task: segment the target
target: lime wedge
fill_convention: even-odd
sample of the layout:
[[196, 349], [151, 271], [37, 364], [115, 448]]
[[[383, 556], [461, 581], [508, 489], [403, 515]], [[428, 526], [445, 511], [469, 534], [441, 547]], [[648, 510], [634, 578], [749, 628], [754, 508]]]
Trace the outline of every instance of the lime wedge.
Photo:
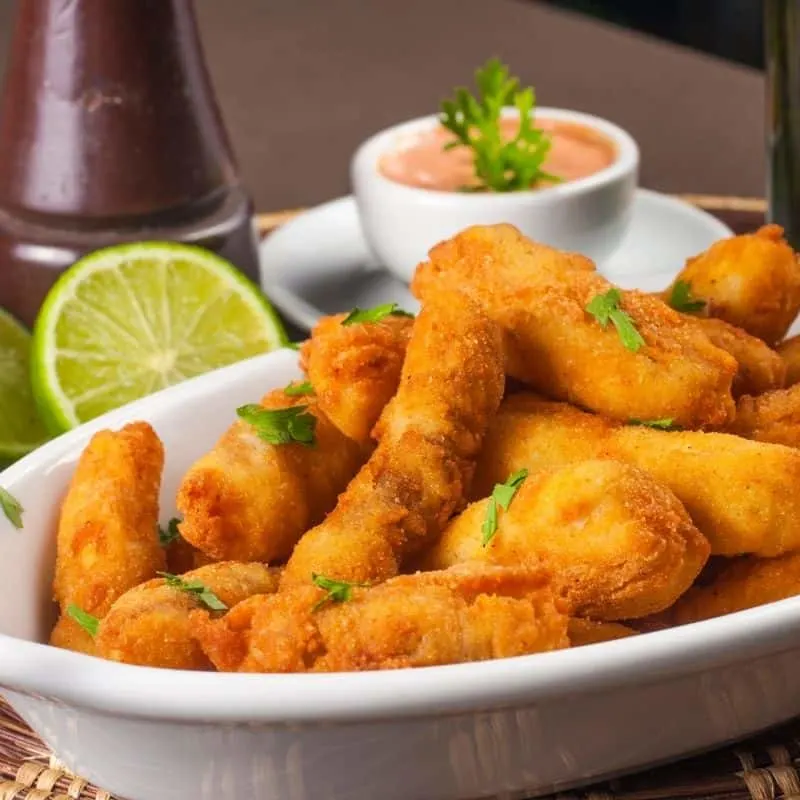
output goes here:
[[47, 433], [37, 414], [30, 383], [29, 361], [31, 338], [27, 330], [6, 312], [0, 310], [0, 468], [33, 450], [47, 439]]
[[256, 287], [225, 260], [201, 248], [174, 243], [150, 242], [113, 246], [85, 256], [64, 273], [47, 296], [34, 329], [31, 372], [36, 403], [48, 428], [55, 432], [66, 431], [105, 412], [186, 379], [285, 345], [288, 336], [272, 307]]

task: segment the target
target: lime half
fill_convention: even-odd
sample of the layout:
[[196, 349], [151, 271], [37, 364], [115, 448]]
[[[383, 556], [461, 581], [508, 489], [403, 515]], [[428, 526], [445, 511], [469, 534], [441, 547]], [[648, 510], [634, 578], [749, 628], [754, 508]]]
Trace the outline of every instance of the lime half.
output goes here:
[[287, 335], [273, 308], [256, 287], [225, 260], [201, 248], [173, 243], [150, 242], [121, 245], [99, 250], [79, 260], [61, 276], [46, 299], [34, 328], [31, 371], [34, 395], [42, 417], [52, 432], [62, 432], [115, 408], [186, 379], [285, 345]]
[[37, 414], [30, 383], [29, 361], [31, 338], [27, 330], [6, 312], [0, 310], [0, 468], [33, 450], [47, 439], [47, 433]]

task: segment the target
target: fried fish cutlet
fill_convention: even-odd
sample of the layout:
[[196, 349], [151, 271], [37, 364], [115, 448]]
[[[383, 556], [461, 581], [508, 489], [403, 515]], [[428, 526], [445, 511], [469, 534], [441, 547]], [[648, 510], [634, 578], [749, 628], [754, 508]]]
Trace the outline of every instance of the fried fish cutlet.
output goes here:
[[503, 330], [508, 374], [551, 397], [569, 401], [620, 420], [671, 418], [686, 429], [726, 423], [734, 414], [731, 386], [738, 365], [731, 356], [710, 343], [694, 324], [653, 296], [637, 292], [621, 292], [621, 305], [646, 343], [636, 353], [624, 346], [613, 324], [604, 327], [585, 310], [590, 301], [614, 287], [590, 267], [592, 262], [527, 240], [512, 225], [474, 226], [430, 250], [430, 260], [418, 267], [411, 288], [421, 300], [441, 286], [457, 286], [469, 294]]
[[464, 566], [445, 571], [398, 576], [371, 588], [354, 587], [345, 602], [326, 601], [326, 593], [312, 585], [296, 586], [268, 596], [255, 597], [242, 603], [220, 620], [212, 620], [205, 612], [194, 612], [192, 618], [201, 647], [219, 671], [277, 673], [359, 671], [440, 665], [501, 658], [568, 647], [566, 614], [550, 588], [548, 575], [543, 569]]
[[67, 613], [68, 606], [74, 605], [94, 617], [102, 618], [121, 595], [133, 587], [156, 576], [157, 571], [165, 569], [165, 554], [158, 541], [159, 495], [164, 459], [163, 446], [153, 428], [145, 422], [136, 422], [116, 431], [105, 430], [95, 434], [80, 457], [61, 509], [57, 537], [57, 550], [54, 581], [54, 598], [60, 607], [61, 615], [51, 635], [51, 645], [89, 653], [95, 650], [91, 637]]
[[581, 411], [565, 404], [548, 402], [531, 395], [518, 394], [506, 398], [490, 427], [479, 462], [471, 496], [479, 498], [490, 494], [493, 485], [520, 468], [543, 469], [598, 458], [625, 461], [641, 468], [672, 490], [685, 507], [699, 530], [708, 538], [713, 555], [733, 555], [752, 553], [770, 558], [800, 547], [800, 496], [795, 487], [800, 484], [800, 451], [780, 445], [749, 441], [731, 434], [657, 430], [644, 426], [624, 425]]
[[[800, 381], [800, 334], [787, 339], [780, 343], [777, 347], [777, 351], [785, 366], [786, 372], [785, 386], [788, 387], [792, 386]], [[752, 392], [753, 395], [758, 392]]]
[[692, 321], [708, 338], [712, 344], [729, 353], [736, 360], [738, 367], [732, 386], [732, 392], [735, 398], [747, 394], [754, 395], [782, 388], [785, 384], [787, 369], [782, 357], [769, 347], [760, 339], [720, 319], [714, 318], [693, 317]]
[[[161, 577], [137, 586], [118, 598], [101, 622], [95, 642], [97, 655], [107, 659], [135, 665], [173, 669], [204, 670], [212, 667], [196, 641], [190, 617], [192, 611], [202, 607], [199, 594], [171, 586]], [[278, 589], [279, 570], [255, 563], [220, 562], [202, 567], [182, 575], [185, 585], [200, 584], [212, 592], [229, 609], [251, 596], [269, 594]]]
[[491, 499], [474, 502], [448, 525], [439, 540], [424, 557], [423, 568], [440, 569], [459, 563], [476, 561], [507, 565], [544, 563], [568, 601], [571, 615], [605, 622], [643, 617], [669, 608], [692, 584], [708, 558], [710, 547], [706, 538], [694, 526], [685, 509], [671, 491], [637, 467], [619, 462], [593, 460], [531, 474], [520, 486], [507, 510], [497, 508], [497, 529], [487, 543], [482, 531]]
[[272, 444], [260, 438], [254, 427], [244, 420], [238, 420], [225, 433], [214, 448], [192, 465], [179, 487], [177, 505], [183, 517], [179, 532], [189, 543], [215, 560], [256, 561], [269, 562], [287, 557], [303, 532], [320, 521], [334, 506], [338, 495], [364, 462], [367, 454], [363, 447], [340, 432], [320, 409], [314, 397], [288, 397], [282, 388], [266, 394], [261, 404], [266, 410], [303, 406], [316, 418], [314, 447], [298, 443]]
[[756, 441], [780, 444], [800, 449], [800, 384], [785, 389], [769, 392], [755, 397], [745, 396], [738, 399], [736, 417], [727, 430], [731, 433]]
[[800, 310], [800, 265], [794, 252], [784, 239], [782, 227], [767, 224], [754, 233], [735, 236], [716, 242], [706, 251], [688, 261], [675, 280], [689, 283], [693, 296], [706, 301], [706, 314], [725, 320], [772, 345], [782, 340]]
[[624, 625], [614, 622], [604, 622], [578, 618], [570, 618], [568, 625], [568, 635], [571, 647], [576, 647], [619, 639], [637, 635], [638, 631]]
[[792, 552], [777, 558], [761, 559], [749, 556], [729, 561], [718, 573], [710, 584], [693, 588], [682, 597], [669, 613], [669, 621], [673, 624], [685, 624], [717, 617], [785, 599], [800, 594], [800, 552]]
[[339, 580], [376, 583], [396, 575], [403, 561], [429, 544], [463, 503], [490, 418], [495, 413], [503, 394], [504, 378], [501, 338], [498, 328], [467, 298], [453, 291], [429, 295], [415, 324], [404, 364], [399, 390], [382, 414], [375, 431], [380, 443], [364, 467], [349, 485], [326, 520], [303, 536], [288, 562], [283, 577], [283, 584], [308, 583], [315, 572]]
[[319, 407], [338, 428], [351, 439], [366, 444], [369, 440], [371, 431], [385, 406], [397, 390], [407, 347], [414, 319], [390, 314], [377, 322], [365, 322], [343, 325], [346, 314], [323, 318], [315, 327], [310, 337], [301, 349], [301, 362], [318, 399]]

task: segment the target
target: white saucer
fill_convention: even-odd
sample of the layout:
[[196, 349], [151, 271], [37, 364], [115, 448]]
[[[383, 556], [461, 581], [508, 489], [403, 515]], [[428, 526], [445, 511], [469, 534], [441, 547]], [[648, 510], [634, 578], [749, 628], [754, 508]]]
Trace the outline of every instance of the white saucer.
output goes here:
[[[260, 247], [261, 281], [264, 291], [286, 318], [307, 331], [323, 316], [349, 310], [356, 306], [363, 308], [394, 301], [405, 309], [416, 312], [418, 304], [404, 284], [375, 263], [363, 236], [354, 199], [350, 195], [321, 205], [298, 216], [267, 237]], [[621, 246], [608, 261], [598, 266], [601, 272], [621, 287], [653, 291], [666, 287], [687, 258], [705, 249], [718, 239], [733, 235], [732, 231], [715, 217], [679, 200], [649, 190], [639, 189], [636, 195], [631, 226]]]

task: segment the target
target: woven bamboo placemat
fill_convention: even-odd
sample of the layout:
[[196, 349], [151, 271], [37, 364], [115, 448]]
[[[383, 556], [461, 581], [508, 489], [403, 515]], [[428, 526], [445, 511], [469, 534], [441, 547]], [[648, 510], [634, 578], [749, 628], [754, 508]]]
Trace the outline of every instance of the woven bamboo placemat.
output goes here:
[[[800, 796], [800, 718], [741, 744], [675, 764], [559, 796], [557, 800], [670, 800], [675, 797], [696, 800], [794, 800]], [[39, 739], [0, 697], [0, 800], [120, 800], [66, 770]], [[763, 222], [766, 206], [762, 199], [682, 194], [681, 198], [720, 217], [737, 233], [752, 230]], [[296, 216], [302, 209], [257, 215], [258, 229], [263, 236]]]

